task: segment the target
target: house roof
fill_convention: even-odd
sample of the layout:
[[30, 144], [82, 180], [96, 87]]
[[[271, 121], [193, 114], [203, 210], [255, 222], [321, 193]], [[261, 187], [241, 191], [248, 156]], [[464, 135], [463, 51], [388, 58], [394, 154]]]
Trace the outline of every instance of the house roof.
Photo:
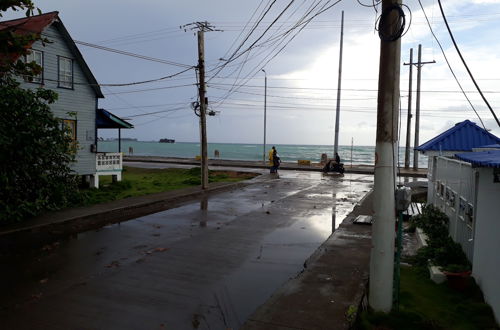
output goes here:
[[96, 118], [96, 125], [98, 129], [121, 128], [130, 129], [128, 128], [133, 128], [133, 125], [108, 111], [103, 109], [97, 109]]
[[500, 149], [500, 144], [491, 144], [489, 145], [485, 145], [478, 147], [481, 148], [491, 148]]
[[[60, 19], [57, 11], [44, 14], [0, 22], [0, 30], [10, 29], [17, 34], [24, 35], [32, 33], [38, 34], [42, 34], [43, 32], [48, 26], [53, 25], [57, 28], [73, 55], [87, 79], [90, 86], [94, 91], [99, 99], [104, 97], [99, 85], [72, 38]], [[21, 55], [17, 55], [18, 58]]]
[[34, 33], [41, 34], [46, 27], [53, 23], [58, 16], [58, 11], [53, 11], [55, 12], [51, 12], [39, 15], [27, 17], [6, 21], [0, 22], [0, 30], [10, 29], [18, 34], [23, 35]]
[[488, 150], [490, 151], [472, 152], [456, 154], [455, 156], [459, 159], [463, 161], [471, 163], [475, 167], [487, 167], [500, 168], [500, 150]]
[[472, 148], [475, 148], [491, 144], [500, 144], [500, 138], [499, 138], [470, 121], [466, 119], [465, 121], [458, 123], [453, 127], [414, 149], [421, 151], [472, 151]]

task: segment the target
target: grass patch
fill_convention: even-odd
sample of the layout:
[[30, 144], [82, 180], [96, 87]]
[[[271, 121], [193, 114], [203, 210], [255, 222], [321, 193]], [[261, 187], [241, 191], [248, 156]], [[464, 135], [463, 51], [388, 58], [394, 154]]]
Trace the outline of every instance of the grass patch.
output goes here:
[[[129, 167], [124, 167], [123, 178], [121, 182], [112, 183], [111, 176], [104, 176], [100, 177], [100, 189], [85, 189], [81, 191], [84, 196], [83, 201], [76, 206], [90, 205], [123, 199], [128, 197], [139, 196], [179, 189], [200, 185], [201, 181], [200, 176], [202, 171], [199, 167], [188, 169], [169, 168], [165, 169], [152, 169]], [[209, 182], [237, 182], [258, 176], [254, 173], [223, 171], [209, 171]]]
[[400, 311], [387, 314], [364, 311], [361, 315], [357, 328], [362, 329], [455, 329], [459, 330], [486, 329], [498, 329], [490, 307], [484, 303], [481, 291], [474, 282], [465, 292], [458, 292], [448, 287], [446, 283], [438, 285], [428, 278], [428, 272], [425, 267], [401, 267]]

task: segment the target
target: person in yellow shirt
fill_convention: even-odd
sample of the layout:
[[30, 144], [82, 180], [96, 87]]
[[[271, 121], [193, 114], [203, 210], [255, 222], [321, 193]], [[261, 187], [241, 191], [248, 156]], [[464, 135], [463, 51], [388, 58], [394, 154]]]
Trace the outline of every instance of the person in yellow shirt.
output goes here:
[[271, 167], [270, 169], [270, 173], [277, 173], [281, 162], [280, 159], [280, 157], [278, 156], [276, 148], [275, 149], [274, 145], [269, 153], [269, 159]]
[[276, 149], [275, 150], [275, 146], [273, 146], [271, 150], [270, 150], [268, 154], [269, 164], [271, 166], [273, 166], [273, 156]]

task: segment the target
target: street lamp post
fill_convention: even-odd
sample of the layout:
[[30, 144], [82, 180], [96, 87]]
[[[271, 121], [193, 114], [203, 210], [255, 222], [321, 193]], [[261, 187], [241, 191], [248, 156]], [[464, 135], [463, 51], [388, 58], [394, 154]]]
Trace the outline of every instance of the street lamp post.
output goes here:
[[267, 101], [267, 74], [265, 70], [263, 69], [260, 71], [264, 72], [265, 76], [265, 83], [264, 106], [264, 123], [263, 142], [263, 162], [265, 165], [266, 161], [266, 121]]

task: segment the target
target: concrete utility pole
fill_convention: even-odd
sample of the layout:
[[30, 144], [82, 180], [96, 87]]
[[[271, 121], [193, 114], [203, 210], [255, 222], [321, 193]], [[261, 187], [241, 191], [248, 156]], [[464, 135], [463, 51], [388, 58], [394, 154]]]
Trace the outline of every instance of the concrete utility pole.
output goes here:
[[260, 71], [264, 72], [265, 76], [265, 83], [264, 106], [264, 123], [263, 142], [263, 163], [266, 164], [266, 121], [267, 101], [267, 74], [265, 70], [263, 69]]
[[[435, 63], [435, 61], [425, 62], [421, 62], [421, 44], [419, 44], [418, 49], [418, 62], [414, 64], [417, 66], [417, 81], [416, 102], [416, 106], [415, 129], [415, 133], [414, 148], [419, 147], [419, 133], [420, 111], [420, 97], [421, 75], [421, 69], [424, 64], [430, 64]], [[414, 158], [413, 169], [416, 170], [418, 169], [418, 152], [414, 150]]]
[[377, 109], [377, 125], [375, 159], [374, 194], [374, 213], [372, 229], [372, 242], [370, 266], [369, 297], [369, 305], [376, 311], [389, 312], [392, 306], [394, 266], [395, 222], [395, 193], [396, 149], [398, 136], [397, 132], [399, 104], [400, 64], [401, 38], [399, 10], [393, 10], [401, 6], [401, 0], [383, 0], [381, 17], [379, 23], [379, 35], [381, 39], [380, 50], [379, 79]]
[[407, 125], [406, 139], [405, 158], [405, 166], [404, 164], [405, 169], [409, 169], [410, 165], [410, 159], [411, 137], [411, 120], [412, 116], [411, 112], [412, 100], [412, 81], [413, 57], [413, 48], [410, 49], [410, 63], [404, 63], [404, 65], [409, 65], [409, 81], [408, 98], [408, 102]]
[[342, 65], [343, 43], [343, 38], [344, 16], [344, 11], [342, 11], [341, 20], [341, 24], [340, 47], [339, 64], [338, 83], [337, 100], [336, 115], [335, 128], [334, 151], [334, 157], [336, 156], [335, 155], [338, 151], [338, 146], [339, 124], [340, 109], [341, 89], [341, 85]]

